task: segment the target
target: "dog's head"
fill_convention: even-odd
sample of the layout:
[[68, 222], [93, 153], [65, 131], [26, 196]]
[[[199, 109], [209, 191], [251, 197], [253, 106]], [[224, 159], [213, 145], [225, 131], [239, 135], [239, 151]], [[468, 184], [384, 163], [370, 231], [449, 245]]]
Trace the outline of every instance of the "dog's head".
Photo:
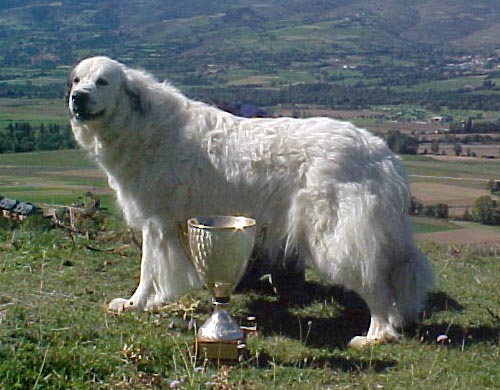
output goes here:
[[83, 60], [74, 67], [69, 76], [68, 81], [67, 103], [70, 114], [73, 119], [80, 121], [100, 120], [109, 114], [109, 110], [115, 105], [123, 79], [123, 69], [122, 65], [106, 57], [92, 57]]
[[119, 112], [118, 108], [120, 104], [129, 104], [128, 109], [144, 111], [148, 104], [143, 92], [147, 89], [136, 76], [142, 74], [137, 71], [130, 70], [120, 63], [107, 57], [99, 56], [84, 59], [75, 66], [69, 75], [67, 92], [66, 96], [69, 112], [72, 119], [81, 122], [109, 120]]

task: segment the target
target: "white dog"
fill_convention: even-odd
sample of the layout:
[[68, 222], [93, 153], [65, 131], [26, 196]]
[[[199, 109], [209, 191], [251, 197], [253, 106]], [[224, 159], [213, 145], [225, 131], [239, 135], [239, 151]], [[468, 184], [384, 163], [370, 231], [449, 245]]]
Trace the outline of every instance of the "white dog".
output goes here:
[[409, 190], [400, 160], [394, 156], [381, 139], [348, 123], [326, 118], [273, 118], [245, 119], [187, 98], [169, 84], [157, 82], [153, 77], [105, 57], [92, 57], [80, 62], [70, 74], [68, 102], [72, 128], [78, 144], [91, 153], [106, 173], [130, 226], [143, 230], [143, 251], [139, 286], [130, 299], [115, 298], [109, 305], [113, 310], [150, 309], [176, 298], [191, 288], [200, 286], [200, 282], [179, 241], [178, 224], [196, 215], [235, 214], [251, 216], [261, 224], [267, 224], [267, 237], [263, 245], [270, 257], [280, 257], [280, 251], [299, 253], [329, 284], [341, 284], [358, 293], [366, 302], [371, 312], [371, 322], [367, 335], [355, 337], [350, 343], [355, 347], [399, 338], [398, 328], [415, 318], [431, 284], [431, 272], [426, 258], [414, 245], [410, 223], [407, 215]]

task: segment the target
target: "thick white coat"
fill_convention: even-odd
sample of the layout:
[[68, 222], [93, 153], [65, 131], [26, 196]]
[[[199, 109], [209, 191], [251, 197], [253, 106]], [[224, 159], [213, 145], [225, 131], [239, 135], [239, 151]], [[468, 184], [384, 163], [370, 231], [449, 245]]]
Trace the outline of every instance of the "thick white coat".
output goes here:
[[[240, 214], [255, 218], [259, 224], [267, 224], [267, 235], [264, 246], [273, 258], [282, 250], [296, 250], [329, 284], [340, 284], [359, 293], [371, 310], [371, 322], [367, 337], [355, 337], [351, 343], [358, 347], [372, 342], [389, 341], [399, 336], [396, 329], [416, 316], [431, 283], [431, 273], [427, 260], [414, 244], [408, 215], [409, 190], [402, 164], [381, 139], [349, 123], [326, 118], [271, 118], [245, 119], [188, 98], [167, 83], [160, 83], [147, 73], [131, 69], [106, 57], [95, 57], [84, 60], [75, 67], [70, 76], [69, 107], [74, 135], [81, 146], [92, 154], [107, 175], [128, 223], [143, 232], [143, 252], [140, 284], [130, 299], [114, 299], [110, 304], [111, 309], [148, 309], [174, 299], [200, 283], [179, 242], [178, 224], [196, 215]], [[98, 115], [86, 121], [75, 115], [72, 97], [76, 90], [90, 94], [89, 111]]]

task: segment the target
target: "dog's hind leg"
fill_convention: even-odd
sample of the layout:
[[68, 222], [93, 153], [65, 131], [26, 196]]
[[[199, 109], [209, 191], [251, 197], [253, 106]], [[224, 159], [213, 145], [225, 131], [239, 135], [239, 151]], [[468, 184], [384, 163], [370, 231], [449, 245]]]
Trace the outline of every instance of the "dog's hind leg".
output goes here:
[[402, 260], [390, 263], [394, 265], [386, 270], [381, 275], [375, 276], [371, 289], [364, 289], [358, 292], [368, 305], [371, 315], [370, 327], [366, 336], [356, 336], [349, 343], [350, 347], [359, 348], [367, 345], [388, 342], [396, 340], [400, 337], [397, 329], [415, 320], [422, 306], [428, 291], [432, 284], [432, 273], [426, 257], [410, 243], [408, 253], [402, 255]]
[[[318, 191], [304, 210], [305, 220], [310, 221], [309, 228], [306, 232], [309, 245], [311, 249], [313, 263], [323, 278], [333, 285], [340, 284], [360, 295], [370, 308], [371, 322], [367, 335], [355, 337], [350, 344], [353, 348], [367, 345], [394, 341], [400, 337], [397, 330], [402, 324], [403, 316], [399, 314], [396, 294], [391, 276], [394, 268], [394, 263], [405, 257], [405, 241], [410, 238], [397, 234], [401, 227], [396, 216], [393, 224], [378, 213], [384, 204], [377, 201], [377, 197], [358, 184], [344, 187], [338, 186], [336, 197], [323, 195]], [[330, 199], [336, 199], [336, 203]]]
[[[355, 348], [361, 348], [369, 345], [392, 342], [399, 339], [400, 335], [397, 329], [403, 325], [403, 319], [396, 302], [397, 301], [390, 278], [390, 271], [385, 268], [377, 269], [362, 270], [364, 261], [358, 261], [353, 253], [351, 258], [343, 254], [329, 252], [330, 256], [326, 257], [331, 262], [316, 261], [316, 265], [321, 274], [333, 285], [339, 284], [356, 293], [364, 300], [369, 309], [371, 318], [369, 328], [366, 336], [356, 336], [349, 342], [349, 346]], [[384, 260], [374, 259], [373, 264], [379, 263], [383, 264]]]
[[370, 290], [356, 291], [362, 297], [369, 307], [371, 317], [369, 329], [366, 336], [356, 336], [349, 341], [349, 346], [355, 348], [362, 348], [369, 345], [392, 342], [401, 338], [397, 328], [401, 326], [401, 317], [395, 305], [395, 299], [389, 286], [388, 287], [382, 281], [381, 284], [374, 286]]
[[379, 270], [372, 270], [371, 288], [362, 287], [357, 291], [368, 305], [371, 313], [371, 322], [367, 335], [354, 337], [350, 342], [350, 346], [357, 348], [372, 344], [396, 341], [400, 336], [397, 330], [415, 320], [429, 290], [432, 285], [432, 274], [427, 259], [413, 244], [410, 237], [403, 250], [385, 262], [381, 261], [377, 263], [385, 263], [389, 265]]

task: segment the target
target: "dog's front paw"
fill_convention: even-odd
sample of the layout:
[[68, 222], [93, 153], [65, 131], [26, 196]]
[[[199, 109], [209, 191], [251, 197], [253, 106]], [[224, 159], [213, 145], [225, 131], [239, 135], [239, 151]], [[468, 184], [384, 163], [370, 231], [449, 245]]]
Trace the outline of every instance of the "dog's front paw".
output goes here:
[[108, 306], [109, 310], [117, 313], [121, 313], [124, 311], [136, 311], [143, 310], [143, 309], [140, 305], [136, 304], [133, 303], [135, 302], [131, 299], [116, 298], [111, 301]]

